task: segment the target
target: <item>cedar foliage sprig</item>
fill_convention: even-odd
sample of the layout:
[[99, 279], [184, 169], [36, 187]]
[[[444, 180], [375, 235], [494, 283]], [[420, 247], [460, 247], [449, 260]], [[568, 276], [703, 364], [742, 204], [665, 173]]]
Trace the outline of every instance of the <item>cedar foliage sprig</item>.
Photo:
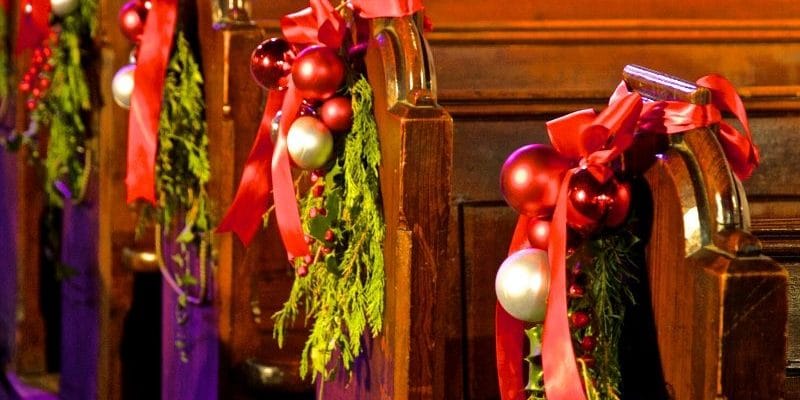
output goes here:
[[87, 125], [89, 113], [92, 107], [89, 85], [84, 69], [85, 64], [92, 61], [85, 55], [93, 44], [91, 40], [96, 28], [97, 0], [80, 0], [78, 9], [60, 19], [57, 43], [53, 50], [53, 55], [50, 62], [53, 66], [51, 86], [46, 92], [39, 105], [33, 112], [31, 118], [49, 127], [49, 138], [45, 163], [45, 190], [51, 203], [58, 205], [63, 203], [55, 184], [59, 180], [63, 180], [70, 189], [73, 201], [79, 201], [83, 198], [88, 178], [88, 169], [92, 161], [89, 155], [88, 140], [92, 135]]
[[[304, 230], [317, 241], [312, 246], [314, 256], [305, 277], [296, 276], [289, 298], [282, 309], [272, 316], [275, 322], [274, 335], [282, 347], [286, 330], [301, 312], [305, 314], [306, 322], [313, 321], [311, 332], [301, 355], [300, 373], [304, 378], [311, 370], [313, 382], [319, 375], [325, 380], [330, 379], [339, 364], [338, 360], [331, 362], [334, 350], [340, 354], [342, 366], [348, 371], [362, 350], [362, 334], [368, 329], [374, 338], [382, 329], [382, 317], [384, 305], [384, 263], [382, 247], [385, 231], [380, 199], [378, 168], [380, 164], [380, 151], [376, 125], [373, 115], [373, 100], [371, 87], [363, 76], [350, 87], [354, 115], [353, 130], [345, 137], [343, 150], [338, 152], [334, 165], [324, 178], [324, 195], [316, 198], [311, 192], [300, 201]], [[328, 213], [324, 216], [308, 217], [310, 209], [324, 204]], [[329, 242], [324, 236], [329, 229], [335, 233], [335, 239]], [[323, 248], [331, 249], [329, 254], [324, 255]], [[296, 267], [300, 267], [302, 260], [295, 260]]]
[[626, 307], [636, 302], [629, 285], [637, 281], [635, 274], [636, 264], [632, 259], [639, 239], [628, 231], [621, 229], [608, 232], [589, 242], [588, 248], [593, 258], [592, 268], [588, 268], [589, 288], [595, 320], [594, 327], [598, 345], [594, 352], [597, 367], [593, 369], [597, 379], [596, 388], [602, 399], [618, 399], [621, 376], [619, 360], [619, 343]]
[[[205, 256], [211, 252], [211, 212], [206, 186], [210, 178], [210, 164], [207, 151], [208, 143], [207, 130], [204, 117], [205, 107], [203, 95], [203, 77], [190, 45], [180, 30], [176, 36], [175, 50], [168, 65], [163, 94], [162, 107], [159, 122], [159, 138], [156, 165], [156, 188], [158, 195], [158, 203], [156, 207], [143, 213], [144, 217], [154, 219], [159, 233], [163, 233], [165, 237], [175, 237], [177, 251], [169, 256], [176, 270], [170, 272], [181, 291], [178, 298], [179, 308], [185, 308], [189, 300], [187, 289], [200, 283], [200, 295], [205, 294], [209, 264]], [[195, 277], [191, 268], [191, 251], [193, 247], [199, 254], [199, 277]], [[158, 245], [163, 238], [158, 233], [155, 237]], [[180, 340], [176, 346], [183, 348]]]
[[0, 7], [0, 101], [7, 101], [7, 99], [9, 92], [10, 63], [8, 51], [8, 19], [7, 11], [2, 7]]

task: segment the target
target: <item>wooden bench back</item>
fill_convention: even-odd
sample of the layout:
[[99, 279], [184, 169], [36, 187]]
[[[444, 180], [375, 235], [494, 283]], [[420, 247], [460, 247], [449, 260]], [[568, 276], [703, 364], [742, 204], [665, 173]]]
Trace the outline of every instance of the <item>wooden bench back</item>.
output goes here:
[[[644, 175], [652, 194], [653, 211], [651, 232], [647, 249], [647, 274], [658, 346], [666, 394], [677, 399], [775, 399], [781, 397], [785, 366], [787, 303], [787, 274], [783, 268], [761, 254], [761, 243], [749, 233], [749, 213], [746, 196], [739, 181], [732, 173], [713, 129], [697, 129], [671, 136], [669, 146]], [[629, 87], [654, 100], [679, 100], [699, 104], [710, 102], [709, 90], [682, 80], [636, 66], [626, 66], [623, 76]]]

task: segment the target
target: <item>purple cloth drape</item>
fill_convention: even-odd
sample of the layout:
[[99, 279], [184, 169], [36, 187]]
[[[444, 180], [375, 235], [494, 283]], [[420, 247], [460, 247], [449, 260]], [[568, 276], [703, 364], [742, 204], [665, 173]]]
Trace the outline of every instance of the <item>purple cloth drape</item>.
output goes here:
[[[218, 309], [213, 303], [202, 305], [188, 304], [185, 321], [181, 324], [176, 317], [178, 296], [170, 285], [164, 282], [162, 288], [162, 400], [216, 400], [218, 396], [219, 339], [218, 332]], [[165, 261], [170, 269], [174, 268], [170, 255], [174, 249], [172, 240], [166, 239], [164, 243]], [[181, 340], [186, 344], [186, 361], [181, 361], [180, 352], [176, 347], [176, 340]], [[197, 271], [199, 263], [196, 257], [191, 256], [192, 271]], [[211, 280], [208, 287], [213, 288], [213, 280]]]
[[63, 216], [62, 247], [61, 261], [67, 268], [71, 268], [75, 274], [62, 280], [62, 322], [60, 398], [64, 400], [84, 400], [97, 398], [97, 364], [99, 344], [99, 274], [97, 254], [98, 233], [97, 180], [91, 178], [84, 203], [74, 205], [66, 199]]
[[[17, 213], [17, 178], [17, 157], [0, 147], [0, 376], [9, 360], [13, 349], [15, 333], [15, 318], [17, 255], [16, 249]], [[10, 384], [0, 377], [0, 400], [17, 399]]]

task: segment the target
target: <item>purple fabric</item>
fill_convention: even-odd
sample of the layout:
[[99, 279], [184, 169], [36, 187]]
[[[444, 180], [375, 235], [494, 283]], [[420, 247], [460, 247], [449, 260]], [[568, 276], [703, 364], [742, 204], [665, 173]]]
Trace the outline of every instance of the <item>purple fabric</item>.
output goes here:
[[[14, 344], [15, 330], [16, 274], [17, 255], [16, 251], [17, 211], [16, 189], [17, 185], [17, 157], [0, 147], [0, 375], [10, 359]], [[0, 400], [16, 399], [10, 386], [0, 377]]]
[[[178, 296], [170, 285], [165, 281], [162, 286], [162, 400], [216, 400], [218, 396], [219, 339], [218, 334], [218, 311], [213, 301], [203, 305], [189, 304], [185, 311], [186, 315], [183, 323], [178, 322], [177, 313], [178, 307], [177, 302]], [[169, 268], [174, 268], [171, 256], [173, 249], [172, 240], [165, 240], [163, 248], [165, 253], [164, 257]], [[181, 354], [176, 345], [176, 339], [185, 342], [186, 356], [185, 362], [181, 360]], [[195, 257], [191, 257], [191, 263], [196, 276], [198, 261]], [[213, 280], [208, 285], [213, 288]]]
[[17, 376], [12, 373], [8, 373], [7, 376], [10, 384], [14, 389], [18, 395], [20, 400], [58, 400], [60, 396], [42, 390], [30, 387], [24, 384]]
[[70, 201], [65, 201], [63, 217], [62, 246], [61, 260], [66, 267], [72, 269], [75, 274], [62, 280], [62, 322], [60, 398], [66, 400], [81, 400], [97, 398], [97, 363], [99, 344], [99, 278], [97, 252], [98, 233], [97, 180], [91, 178], [85, 201], [78, 205], [72, 205]]

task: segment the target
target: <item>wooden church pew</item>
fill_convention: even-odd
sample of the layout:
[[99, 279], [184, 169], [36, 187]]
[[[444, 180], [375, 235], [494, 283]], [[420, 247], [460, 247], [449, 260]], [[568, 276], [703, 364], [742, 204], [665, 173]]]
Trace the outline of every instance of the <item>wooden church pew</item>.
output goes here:
[[[647, 398], [656, 398], [660, 392], [674, 398], [774, 399], [782, 396], [785, 364], [783, 358], [786, 351], [787, 271], [762, 253], [761, 244], [750, 232], [750, 213], [745, 193], [739, 181], [732, 173], [714, 133], [716, 127], [671, 136], [669, 145], [646, 172], [645, 177], [650, 191], [653, 211], [647, 253], [647, 277], [661, 369], [666, 388], [644, 388]], [[634, 66], [627, 66], [622, 74], [628, 86], [653, 100], [676, 100], [698, 104], [710, 103], [710, 92], [706, 89], [661, 73]]]

